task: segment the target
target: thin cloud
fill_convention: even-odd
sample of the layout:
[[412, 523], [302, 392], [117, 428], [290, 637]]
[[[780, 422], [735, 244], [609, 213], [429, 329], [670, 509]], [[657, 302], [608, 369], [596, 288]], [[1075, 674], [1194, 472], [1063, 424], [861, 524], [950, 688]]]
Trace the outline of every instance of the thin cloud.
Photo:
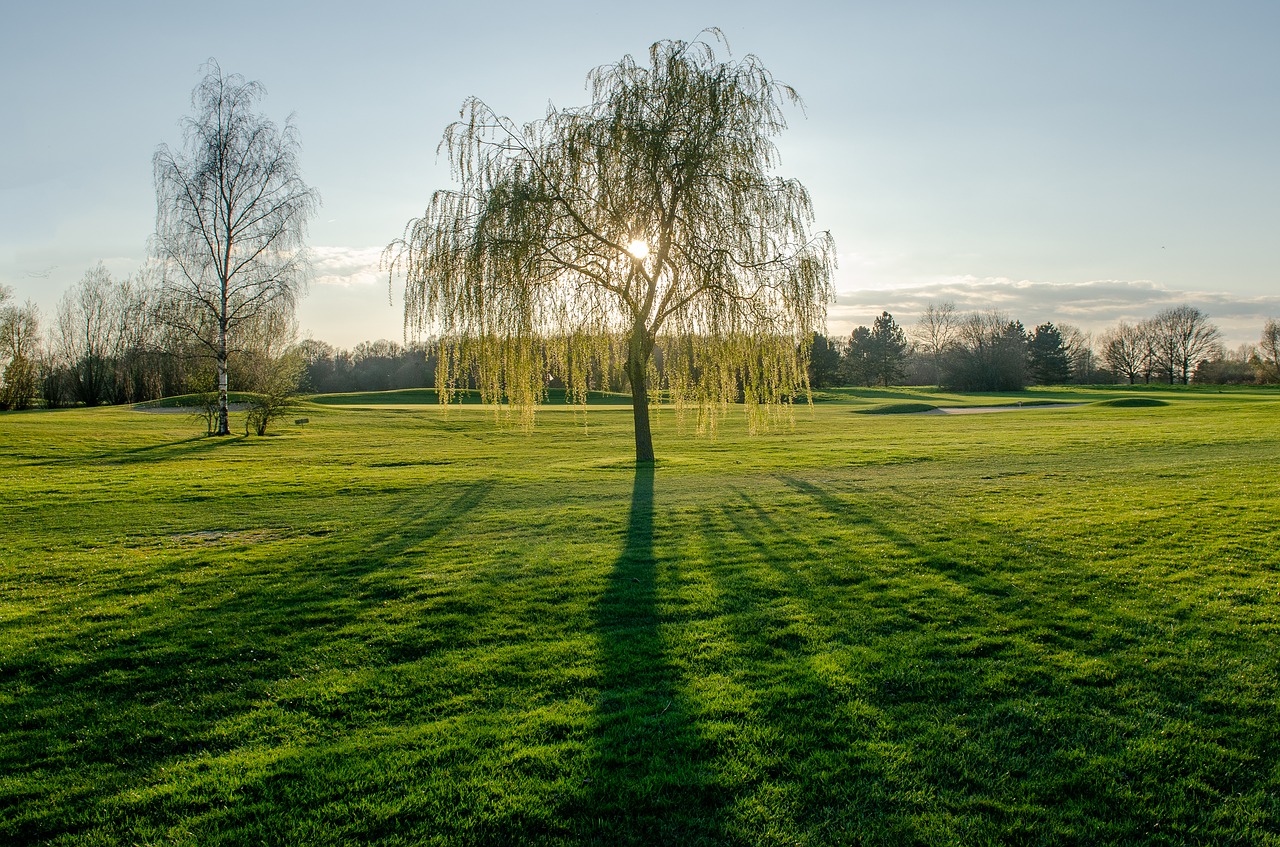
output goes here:
[[310, 250], [314, 272], [313, 284], [320, 286], [338, 286], [342, 287], [386, 285], [386, 273], [378, 269], [383, 247], [359, 247], [313, 246]]
[[1224, 292], [1188, 291], [1167, 288], [1149, 280], [1097, 280], [1067, 283], [991, 277], [953, 276], [887, 289], [860, 289], [840, 291], [829, 313], [828, 328], [835, 334], [848, 334], [855, 325], [869, 325], [881, 311], [890, 311], [901, 326], [913, 325], [928, 305], [951, 301], [960, 312], [999, 310], [1031, 327], [1047, 321], [1074, 325], [1086, 331], [1101, 332], [1122, 321], [1133, 323], [1150, 317], [1163, 308], [1185, 303], [1201, 308], [1222, 329], [1230, 345], [1256, 341], [1266, 316], [1280, 314], [1280, 296], [1246, 296]]

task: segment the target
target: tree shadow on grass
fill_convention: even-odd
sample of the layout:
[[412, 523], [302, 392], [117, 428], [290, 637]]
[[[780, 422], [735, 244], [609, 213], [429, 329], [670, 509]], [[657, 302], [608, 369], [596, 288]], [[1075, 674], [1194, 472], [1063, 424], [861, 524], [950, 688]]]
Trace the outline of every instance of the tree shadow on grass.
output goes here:
[[661, 629], [662, 618], [658, 605], [658, 558], [655, 553], [655, 482], [653, 465], [639, 464], [635, 473], [624, 546], [595, 610], [595, 627], [601, 644], [602, 674], [591, 781], [584, 795], [585, 808], [572, 811], [577, 824], [592, 823], [593, 831], [577, 833], [591, 844], [729, 844], [721, 829], [722, 791], [707, 766], [705, 744], [679, 686], [679, 672], [670, 659]]
[[[414, 589], [404, 576], [412, 562], [409, 552], [459, 524], [482, 505], [494, 483], [485, 479], [425, 503], [421, 490], [379, 504], [384, 526], [354, 539], [317, 535], [265, 540], [231, 534], [206, 549], [200, 540], [184, 544], [184, 551], [45, 613], [67, 620], [65, 631], [46, 631], [38, 648], [0, 659], [1, 676], [23, 693], [0, 710], [11, 728], [0, 748], [0, 772], [29, 774], [0, 792], [0, 842], [31, 843], [95, 831], [101, 837], [103, 823], [124, 842], [138, 835], [111, 810], [163, 771], [246, 747], [245, 736], [279, 741], [296, 737], [298, 725], [324, 726], [324, 732], [342, 733], [363, 724], [386, 705], [375, 681], [375, 670], [418, 659], [438, 646], [417, 632], [420, 621], [395, 617], [386, 602]], [[306, 680], [317, 675], [353, 689], [342, 697], [320, 698]], [[40, 799], [52, 785], [56, 793], [78, 798], [47, 818]], [[157, 827], [174, 811], [154, 798], [146, 816]], [[2, 630], [24, 631], [30, 620], [7, 618]], [[288, 562], [286, 567], [267, 550], [278, 541]]]
[[[1012, 527], [995, 523], [965, 528], [962, 540], [930, 538], [917, 522], [938, 518], [929, 504], [907, 504], [838, 495], [810, 481], [783, 476], [780, 481], [875, 544], [888, 544], [890, 555], [877, 554], [861, 565], [856, 555], [828, 556], [805, 540], [806, 532], [752, 504], [754, 521], [763, 543], [793, 543], [801, 562], [835, 561], [838, 570], [818, 565], [817, 580], [789, 580], [788, 596], [814, 600], [810, 610], [854, 623], [881, 657], [868, 675], [864, 698], [901, 731], [896, 756], [909, 766], [889, 773], [891, 791], [884, 814], [897, 820], [901, 835], [929, 842], [944, 833], [968, 841], [1079, 843], [1205, 843], [1239, 837], [1239, 818], [1229, 823], [1212, 811], [1233, 791], [1257, 797], [1258, 772], [1247, 776], [1238, 763], [1274, 745], [1251, 736], [1246, 722], [1221, 721], [1221, 700], [1205, 708], [1203, 692], [1231, 686], [1227, 671], [1219, 677], [1177, 659], [1197, 648], [1178, 645], [1166, 647], [1179, 674], [1164, 673], [1147, 664], [1152, 648], [1148, 626], [1086, 566], [1074, 566], [1067, 551], [1030, 543]], [[1222, 746], [1192, 754], [1190, 738], [1210, 738]], [[846, 584], [851, 590], [805, 589], [805, 584]]]
[[247, 437], [243, 435], [218, 437], [201, 434], [185, 438], [135, 447], [120, 447], [62, 456], [43, 455], [39, 458], [15, 462], [17, 466], [34, 467], [76, 467], [91, 465], [121, 466], [169, 461], [187, 455], [197, 455], [210, 452], [220, 447], [245, 441]]

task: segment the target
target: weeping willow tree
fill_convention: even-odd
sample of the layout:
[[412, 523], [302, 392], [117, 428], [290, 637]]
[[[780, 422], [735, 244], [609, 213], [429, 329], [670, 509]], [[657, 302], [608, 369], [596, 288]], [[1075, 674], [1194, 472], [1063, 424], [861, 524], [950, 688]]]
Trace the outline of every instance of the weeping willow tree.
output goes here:
[[801, 183], [774, 175], [779, 159], [772, 139], [786, 127], [783, 107], [800, 101], [794, 89], [776, 81], [754, 56], [722, 62], [713, 45], [699, 40], [656, 42], [645, 66], [629, 56], [589, 74], [590, 106], [548, 110], [545, 118], [520, 126], [470, 98], [440, 144], [460, 187], [436, 192], [424, 216], [409, 223], [404, 237], [389, 246], [385, 257], [392, 274], [404, 273], [406, 330], [439, 339], [437, 386], [445, 403], [468, 380], [478, 385], [486, 402], [506, 403], [530, 420], [551, 376], [563, 379], [570, 399], [584, 402], [593, 379], [612, 374], [630, 383], [637, 462], [654, 459], [649, 415], [651, 401], [662, 391], [681, 409], [698, 408], [700, 425], [711, 425], [731, 404], [742, 403], [753, 429], [807, 391], [807, 357], [812, 334], [824, 327], [835, 250], [828, 232], [813, 232], [811, 200]]

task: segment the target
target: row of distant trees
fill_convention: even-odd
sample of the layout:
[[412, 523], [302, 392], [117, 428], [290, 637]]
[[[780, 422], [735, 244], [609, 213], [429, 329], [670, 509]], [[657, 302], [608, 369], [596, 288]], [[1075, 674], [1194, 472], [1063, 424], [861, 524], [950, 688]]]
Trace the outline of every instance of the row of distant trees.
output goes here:
[[[51, 321], [44, 326], [35, 304], [14, 304], [9, 289], [0, 289], [0, 409], [25, 409], [37, 404], [50, 408], [135, 403], [176, 395], [213, 393], [216, 387], [217, 364], [209, 349], [171, 317], [172, 304], [148, 268], [121, 280], [99, 263], [64, 294]], [[269, 309], [238, 331], [228, 353], [228, 366], [231, 382], [242, 392], [264, 393], [280, 389], [281, 374], [292, 374], [292, 389], [328, 393], [431, 386], [434, 375], [434, 360], [422, 346], [406, 346], [387, 340], [362, 342], [350, 351], [314, 339], [295, 343], [296, 329], [290, 312]]]
[[342, 349], [322, 341], [306, 340], [300, 346], [306, 365], [304, 383], [307, 390], [319, 393], [341, 393], [433, 387], [436, 368], [436, 356], [423, 345], [404, 345], [386, 339], [359, 343], [352, 349]]
[[[1266, 320], [1259, 343], [1224, 351], [1219, 330], [1201, 310], [1185, 305], [1166, 309], [1138, 324], [1121, 323], [1095, 336], [1070, 325], [1041, 324], [1028, 332], [1021, 323], [997, 312], [960, 313], [950, 302], [930, 306], [908, 331], [887, 312], [843, 338], [814, 335], [809, 376], [813, 387], [930, 384], [966, 391], [1014, 391], [1033, 384], [1104, 383], [1280, 383], [1280, 320]], [[133, 403], [182, 394], [211, 393], [216, 388], [216, 366], [206, 345], [197, 342], [169, 316], [163, 288], [150, 278], [148, 269], [123, 279], [115, 278], [100, 263], [64, 294], [50, 324], [43, 330], [37, 307], [13, 303], [9, 290], [0, 286], [0, 409]], [[435, 356], [428, 345], [405, 345], [389, 340], [365, 341], [348, 350], [315, 339], [292, 343], [297, 333], [289, 314], [270, 310], [239, 333], [227, 359], [232, 382], [246, 392], [280, 391], [282, 373], [291, 374], [291, 390], [333, 393], [433, 387], [436, 370]], [[624, 389], [617, 378], [600, 388]]]
[[[176, 307], [147, 269], [122, 279], [113, 277], [101, 263], [64, 293], [46, 326], [36, 305], [6, 303], [0, 313], [4, 337], [0, 344], [0, 409], [25, 409], [37, 403], [52, 408], [76, 405], [92, 406], [140, 402], [168, 396], [213, 391], [215, 367], [205, 345], [181, 327], [172, 314]], [[270, 372], [280, 365], [293, 334], [289, 312], [263, 312], [253, 331], [242, 333], [231, 360], [243, 390], [257, 391], [270, 382]], [[0, 301], [11, 300], [7, 289], [0, 289]]]
[[1280, 320], [1267, 319], [1259, 342], [1228, 351], [1223, 348], [1221, 331], [1204, 312], [1188, 304], [1168, 308], [1137, 324], [1121, 323], [1095, 336], [1078, 328], [1046, 322], [1028, 331], [1021, 322], [996, 311], [961, 313], [950, 303], [930, 304], [910, 332], [901, 327], [887, 310], [869, 326], [859, 326], [845, 339], [814, 335], [809, 377], [814, 388], [851, 385], [931, 384], [963, 391], [1016, 391], [1032, 384], [1104, 383], [1233, 384], [1280, 382]]

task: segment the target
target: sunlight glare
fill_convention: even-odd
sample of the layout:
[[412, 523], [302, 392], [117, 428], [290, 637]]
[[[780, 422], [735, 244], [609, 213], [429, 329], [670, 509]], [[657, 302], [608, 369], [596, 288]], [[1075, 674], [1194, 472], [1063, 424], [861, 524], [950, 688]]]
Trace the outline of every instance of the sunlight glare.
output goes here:
[[637, 260], [644, 260], [649, 254], [649, 247], [647, 243], [644, 239], [633, 239], [630, 243], [626, 250]]

